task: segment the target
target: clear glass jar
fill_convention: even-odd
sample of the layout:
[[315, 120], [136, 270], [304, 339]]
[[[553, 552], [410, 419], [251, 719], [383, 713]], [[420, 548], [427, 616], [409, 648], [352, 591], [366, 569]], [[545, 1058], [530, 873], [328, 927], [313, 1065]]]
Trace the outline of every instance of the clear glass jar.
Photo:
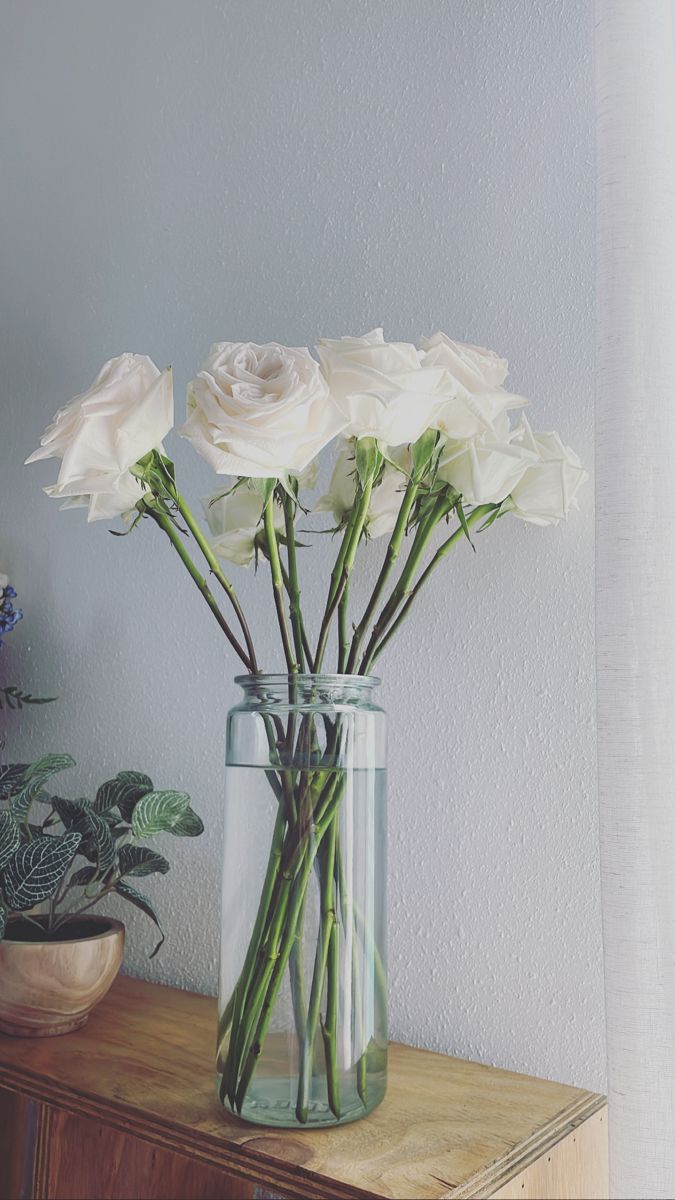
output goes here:
[[385, 715], [372, 698], [377, 679], [351, 675], [240, 676], [245, 698], [229, 712], [228, 725], [218, 1052], [219, 1094], [226, 1108], [255, 1124], [290, 1127], [327, 1126], [358, 1120], [381, 1102], [386, 1088], [387, 1009], [386, 984], [386, 816]]

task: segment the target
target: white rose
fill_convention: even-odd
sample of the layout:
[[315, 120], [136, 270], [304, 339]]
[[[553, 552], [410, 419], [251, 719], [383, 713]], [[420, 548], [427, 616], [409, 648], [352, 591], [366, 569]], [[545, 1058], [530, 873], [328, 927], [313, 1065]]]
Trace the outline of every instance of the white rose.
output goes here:
[[30, 463], [53, 456], [62, 459], [57, 483], [44, 489], [50, 496], [66, 500], [62, 507], [89, 506], [88, 521], [112, 518], [132, 508], [144, 493], [129, 469], [152, 449], [161, 448], [161, 441], [173, 424], [172, 369], [160, 371], [148, 356], [126, 353], [106, 363], [89, 389], [56, 414], [53, 422], [44, 433], [40, 446], [25, 462]]
[[[379, 482], [373, 488], [365, 526], [368, 537], [375, 538], [393, 532], [407, 482], [406, 472], [410, 470], [410, 457], [407, 451], [398, 450], [393, 457], [398, 467], [385, 463]], [[314, 511], [331, 511], [338, 526], [352, 510], [356, 493], [356, 469], [353, 444], [347, 444], [341, 450], [336, 461], [328, 492], [321, 498]]]
[[490, 350], [454, 341], [440, 331], [431, 337], [420, 339], [423, 365], [445, 369], [448, 401], [443, 405], [433, 425], [452, 439], [464, 440], [486, 431], [494, 430], [497, 418], [507, 410], [520, 407], [528, 403], [526, 399], [506, 391], [502, 386], [508, 372], [508, 363]]
[[0, 573], [0, 591], [3, 591], [9, 584], [9, 577], [5, 574]]
[[487, 431], [467, 440], [448, 440], [444, 447], [437, 475], [455, 488], [469, 504], [499, 503], [506, 498], [523, 476], [529, 465], [536, 462], [536, 454], [516, 439], [516, 431], [511, 431], [506, 413], [495, 419], [493, 430]]
[[589, 477], [575, 452], [563, 444], [557, 433], [533, 434], [527, 421], [523, 419], [522, 425], [516, 435], [517, 442], [537, 456], [537, 461], [528, 467], [519, 481], [511, 491], [512, 513], [521, 519], [540, 526], [555, 524], [568, 517], [570, 510], [579, 507], [577, 496], [579, 490]]
[[[257, 538], [262, 529], [263, 499], [251, 484], [243, 484], [224, 496], [220, 490], [200, 499], [212, 537], [210, 544], [216, 556], [246, 567], [254, 559]], [[299, 488], [314, 488], [317, 476], [317, 463], [313, 463], [297, 478]], [[273, 509], [275, 526], [282, 534], [285, 529], [285, 518], [283, 508], [275, 500]]]
[[347, 421], [344, 431], [346, 437], [373, 437], [384, 446], [393, 447], [414, 442], [431, 426], [441, 407], [444, 394], [447, 390], [445, 370], [441, 367], [423, 366], [421, 353], [411, 343], [385, 342], [382, 329], [378, 328], [362, 337], [346, 337], [340, 340], [321, 339], [316, 348], [331, 394]]
[[[239, 565], [248, 566], [254, 558], [256, 539], [262, 531], [263, 499], [251, 485], [244, 484], [225, 496], [218, 492], [201, 499], [209, 529], [212, 535], [209, 543], [217, 556]], [[274, 501], [274, 524], [280, 532], [284, 527], [284, 510]]]
[[128, 521], [133, 517], [136, 503], [149, 493], [143, 490], [137, 478], [128, 472], [117, 480], [114, 491], [66, 496], [59, 492], [58, 485], [49, 485], [42, 490], [52, 498], [63, 498], [63, 503], [59, 506], [62, 510], [81, 507], [88, 508], [88, 522], [105, 519], [112, 520], [119, 516]]
[[272, 478], [301, 472], [346, 424], [329, 394], [327, 386], [317, 363], [306, 348], [290, 348], [274, 343], [264, 345], [224, 342], [213, 346], [204, 365], [188, 388], [188, 418], [180, 432], [218, 473], [245, 477]]

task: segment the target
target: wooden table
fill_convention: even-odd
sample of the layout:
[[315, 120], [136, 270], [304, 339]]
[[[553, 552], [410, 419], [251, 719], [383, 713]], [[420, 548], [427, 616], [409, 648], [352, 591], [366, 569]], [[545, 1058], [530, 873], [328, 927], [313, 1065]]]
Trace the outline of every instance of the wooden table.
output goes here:
[[226, 1115], [214, 1097], [215, 1002], [211, 999], [122, 977], [82, 1030], [62, 1037], [28, 1040], [0, 1037], [0, 1198], [60, 1200], [215, 1200], [219, 1198], [410, 1198], [481, 1197], [594, 1200], [607, 1195], [605, 1098], [583, 1090], [397, 1045], [391, 1045], [389, 1091], [383, 1104], [365, 1120], [337, 1129], [295, 1132], [252, 1127]]

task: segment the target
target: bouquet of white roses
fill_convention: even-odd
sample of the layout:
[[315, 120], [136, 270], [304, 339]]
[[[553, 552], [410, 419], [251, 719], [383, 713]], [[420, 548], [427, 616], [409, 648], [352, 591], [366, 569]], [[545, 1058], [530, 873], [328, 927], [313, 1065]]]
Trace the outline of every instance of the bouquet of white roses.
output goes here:
[[[385, 342], [381, 328], [364, 336], [320, 341], [317, 362], [306, 349], [248, 343], [217, 343], [188, 389], [187, 420], [179, 431], [218, 473], [236, 480], [204, 500], [210, 536], [202, 530], [177, 488], [174, 468], [161, 443], [173, 426], [172, 369], [159, 370], [148, 357], [127, 353], [106, 363], [88, 391], [60, 410], [27, 463], [54, 456], [62, 460], [57, 482], [44, 490], [68, 507], [87, 506], [89, 520], [149, 517], [166, 532], [244, 665], [255, 673], [258, 668], [252, 636], [221, 561], [247, 565], [258, 551], [269, 560], [282, 643], [288, 671], [322, 669], [332, 619], [339, 617], [338, 669], [364, 672], [371, 668], [431, 572], [462, 533], [507, 514], [544, 526], [567, 517], [587, 476], [575, 454], [553, 433], [535, 435], [523, 414], [514, 426], [508, 413], [528, 403], [503, 388], [508, 363], [490, 351], [456, 342], [439, 332], [415, 345]], [[332, 511], [343, 533], [316, 646], [310, 648], [300, 608], [295, 528], [300, 489], [311, 479], [318, 454], [339, 436], [340, 447], [329, 492], [315, 508]], [[367, 607], [350, 632], [347, 604], [349, 578], [361, 543], [389, 534], [383, 566]], [[236, 634], [188, 551], [181, 521], [234, 610]], [[437, 548], [431, 561], [421, 569], [435, 530], [454, 516], [458, 529]], [[378, 610], [406, 537], [411, 548], [402, 574]], [[280, 541], [288, 554], [286, 566], [281, 562]]]
[[[535, 434], [521, 411], [528, 401], [505, 390], [507, 362], [490, 351], [456, 342], [439, 332], [415, 345], [386, 341], [379, 328], [364, 336], [320, 341], [315, 359], [306, 348], [226, 342], [215, 344], [187, 391], [187, 420], [179, 431], [225, 481], [203, 501], [207, 528], [202, 527], [179, 490], [175, 469], [162, 444], [173, 423], [172, 375], [144, 356], [127, 353], [106, 363], [89, 390], [60, 411], [28, 461], [57, 456], [62, 462], [56, 483], [44, 489], [67, 507], [87, 506], [89, 521], [123, 516], [131, 528], [150, 520], [166, 534], [230, 644], [252, 678], [262, 675], [253, 630], [224, 564], [267, 559], [279, 635], [289, 681], [324, 672], [334, 630], [337, 673], [367, 675], [410, 611], [421, 589], [452, 548], [507, 515], [542, 526], [566, 519], [587, 476], [574, 452], [555, 433]], [[270, 752], [269, 783], [280, 806], [267, 873], [241, 974], [220, 1019], [221, 1095], [240, 1113], [260, 1056], [284, 971], [298, 972], [298, 941], [312, 868], [317, 870], [324, 904], [309, 1002], [298, 987], [292, 988], [300, 1052], [296, 1114], [306, 1123], [318, 1021], [325, 1044], [328, 1104], [337, 1121], [341, 1112], [336, 1054], [337, 956], [332, 952], [338, 919], [352, 920], [336, 830], [345, 781], [332, 769], [340, 736], [339, 722], [287, 721], [265, 718]], [[328, 492], [314, 508], [331, 514], [339, 540], [321, 617], [313, 634], [302, 607], [296, 518], [309, 507], [304, 492], [315, 480], [317, 455], [335, 441], [338, 451]], [[361, 612], [350, 612], [349, 584], [360, 551], [370, 554], [369, 542], [388, 539], [371, 596]], [[296, 773], [289, 767], [298, 746], [312, 769]], [[365, 1066], [357, 1063], [358, 1094], [366, 1106]]]

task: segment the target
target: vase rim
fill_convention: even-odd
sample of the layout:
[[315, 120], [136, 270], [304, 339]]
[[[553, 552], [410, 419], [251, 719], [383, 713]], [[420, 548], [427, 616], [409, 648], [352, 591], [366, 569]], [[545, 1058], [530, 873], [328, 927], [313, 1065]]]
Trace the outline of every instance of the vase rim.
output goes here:
[[294, 683], [306, 687], [311, 686], [343, 688], [357, 688], [366, 691], [380, 685], [381, 681], [379, 676], [342, 673], [321, 673], [299, 672], [294, 674], [278, 673], [266, 673], [239, 675], [233, 681], [247, 691], [258, 689], [262, 686], [269, 688], [281, 687], [286, 688]]

